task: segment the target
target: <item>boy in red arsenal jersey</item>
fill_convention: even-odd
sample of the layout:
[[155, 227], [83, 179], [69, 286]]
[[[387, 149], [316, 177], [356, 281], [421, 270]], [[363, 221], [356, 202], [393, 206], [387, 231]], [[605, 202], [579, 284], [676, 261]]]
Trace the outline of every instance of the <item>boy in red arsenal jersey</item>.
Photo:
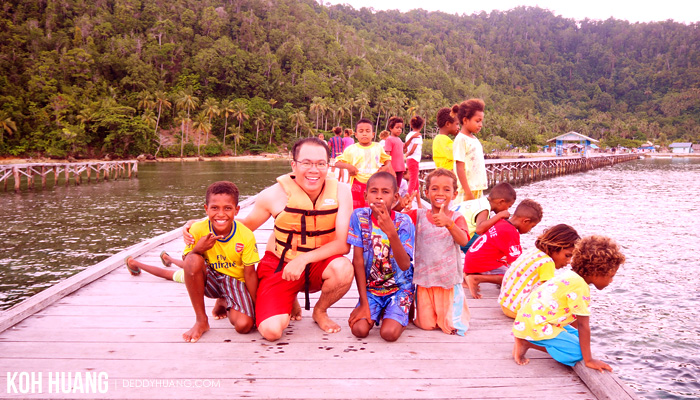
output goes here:
[[542, 220], [542, 207], [532, 199], [525, 199], [519, 204], [514, 213], [508, 220], [500, 220], [485, 233], [476, 240], [466, 254], [464, 267], [465, 281], [473, 298], [481, 298], [479, 291], [479, 284], [484, 282], [497, 284], [501, 284], [505, 272], [510, 264], [518, 258], [522, 252], [520, 244], [520, 235], [528, 232]]

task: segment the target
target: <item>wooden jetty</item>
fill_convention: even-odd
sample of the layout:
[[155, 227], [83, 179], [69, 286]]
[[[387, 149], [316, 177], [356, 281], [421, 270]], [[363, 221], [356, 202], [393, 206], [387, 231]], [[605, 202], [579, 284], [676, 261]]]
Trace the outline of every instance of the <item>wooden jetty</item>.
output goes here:
[[22, 186], [22, 181], [26, 181], [26, 187], [32, 190], [35, 186], [35, 177], [41, 179], [41, 187], [45, 188], [47, 184], [47, 177], [53, 173], [54, 185], [58, 185], [60, 177], [63, 176], [63, 181], [66, 186], [73, 180], [76, 185], [80, 185], [83, 180], [82, 176], [84, 172], [86, 182], [90, 183], [94, 176], [94, 181], [124, 178], [131, 178], [138, 175], [138, 161], [134, 160], [126, 161], [102, 161], [67, 163], [38, 163], [16, 164], [0, 164], [0, 181], [3, 185], [5, 191], [7, 191], [9, 178], [12, 177], [14, 182], [14, 191], [19, 193]]
[[[211, 330], [197, 343], [185, 343], [180, 335], [194, 323], [194, 314], [184, 285], [154, 277], [145, 272], [133, 278], [124, 267], [124, 259], [128, 254], [147, 264], [160, 265], [159, 253], [164, 250], [175, 256], [184, 248], [180, 228], [124, 250], [0, 314], [0, 398], [99, 398], [130, 399], [238, 398], [351, 399], [371, 398], [394, 399], [422, 398], [505, 399], [634, 399], [635, 395], [612, 374], [589, 370], [585, 367], [572, 369], [554, 361], [546, 354], [530, 350], [530, 365], [518, 366], [512, 360], [511, 320], [503, 315], [496, 302], [497, 289], [484, 284], [482, 300], [469, 299], [472, 316], [471, 326], [465, 337], [447, 335], [439, 331], [424, 331], [410, 325], [397, 342], [387, 344], [374, 329], [366, 339], [353, 338], [346, 321], [358, 300], [355, 287], [328, 312], [344, 329], [338, 334], [326, 334], [319, 330], [306, 311], [303, 320], [293, 322], [278, 342], [267, 342], [256, 332], [245, 335], [237, 334], [227, 320], [210, 320]], [[261, 254], [273, 226], [270, 219], [255, 234]], [[253, 199], [242, 203], [242, 215], [249, 212]], [[207, 300], [207, 312], [211, 310], [214, 302]]]
[[[501, 182], [507, 182], [513, 184], [522, 184], [562, 175], [587, 171], [593, 169], [614, 165], [623, 162], [639, 159], [639, 154], [597, 154], [589, 157], [547, 157], [504, 159], [485, 159], [488, 184], [489, 188]], [[434, 163], [425, 163], [421, 164], [421, 179], [424, 179], [425, 175], [434, 169]]]

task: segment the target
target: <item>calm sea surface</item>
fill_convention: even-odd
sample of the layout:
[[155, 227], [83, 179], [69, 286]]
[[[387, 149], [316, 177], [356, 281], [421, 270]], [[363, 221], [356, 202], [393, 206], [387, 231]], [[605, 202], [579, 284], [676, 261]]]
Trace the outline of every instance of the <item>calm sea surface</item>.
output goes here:
[[[601, 292], [592, 287], [593, 355], [610, 363], [622, 379], [626, 381], [644, 398], [700, 398], [700, 323], [697, 309], [700, 301], [700, 159], [654, 159], [635, 161], [579, 174], [565, 176], [517, 187], [518, 199], [531, 198], [541, 203], [545, 212], [543, 221], [530, 233], [522, 237], [523, 247], [529, 248], [544, 228], [560, 223], [571, 224], [582, 235], [601, 234], [613, 237], [622, 247], [627, 259], [611, 285]], [[0, 249], [0, 309], [4, 309], [105, 258], [143, 240], [176, 228], [188, 219], [203, 216], [203, 194], [208, 184], [216, 180], [232, 180], [239, 186], [243, 200], [273, 183], [276, 176], [289, 171], [288, 162], [207, 162], [203, 163], [164, 163], [139, 165], [139, 179], [67, 187], [63, 186], [19, 194], [0, 192], [0, 219], [3, 223], [2, 245]]]

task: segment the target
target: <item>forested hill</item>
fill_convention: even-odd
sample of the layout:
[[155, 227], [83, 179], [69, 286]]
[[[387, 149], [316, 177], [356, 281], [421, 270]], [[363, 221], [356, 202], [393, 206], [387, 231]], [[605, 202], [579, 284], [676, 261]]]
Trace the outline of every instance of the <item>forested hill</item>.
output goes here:
[[483, 97], [488, 107], [481, 137], [492, 146], [545, 144], [546, 139], [573, 129], [611, 144], [650, 140], [662, 145], [676, 139], [700, 143], [700, 25], [668, 22], [631, 24], [623, 20], [579, 21], [563, 18], [543, 9], [521, 7], [514, 10], [461, 16], [417, 10], [406, 13], [321, 5], [310, 0], [5, 0], [0, 7], [0, 155], [66, 157], [125, 156], [141, 154], [220, 154], [227, 149], [261, 151], [340, 124], [348, 127], [362, 115], [371, 117], [382, 130], [388, 116], [420, 114], [428, 118], [427, 132], [433, 132], [436, 110], [470, 97]]

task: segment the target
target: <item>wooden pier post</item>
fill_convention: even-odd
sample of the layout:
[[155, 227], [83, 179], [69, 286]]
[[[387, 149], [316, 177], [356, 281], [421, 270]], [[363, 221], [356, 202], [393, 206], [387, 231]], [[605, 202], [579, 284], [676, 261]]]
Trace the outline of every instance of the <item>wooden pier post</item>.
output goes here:
[[47, 174], [45, 166], [42, 166], [41, 171], [42, 189], [45, 189], [46, 187], [46, 174]]
[[28, 189], [34, 189], [34, 179], [33, 170], [30, 165], [30, 167], [27, 168], [27, 173]]
[[20, 191], [20, 178], [19, 171], [18, 167], [13, 167], [13, 171], [14, 187], [16, 193], [19, 193]]
[[91, 173], [91, 164], [87, 164], [86, 167], [87, 179], [86, 177], [88, 185], [90, 183]]

